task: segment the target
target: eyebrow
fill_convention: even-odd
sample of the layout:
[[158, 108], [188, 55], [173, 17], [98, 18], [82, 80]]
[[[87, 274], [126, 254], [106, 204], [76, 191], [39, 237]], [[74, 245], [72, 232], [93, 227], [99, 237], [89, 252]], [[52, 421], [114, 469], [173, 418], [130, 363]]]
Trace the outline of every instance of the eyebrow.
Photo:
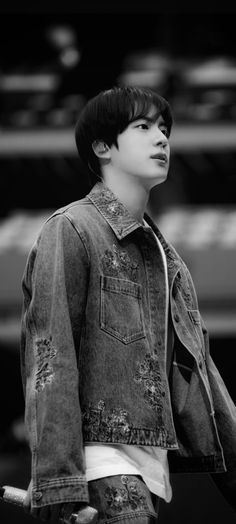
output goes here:
[[[144, 120], [149, 123], [154, 123], [158, 120], [157, 119], [156, 117], [142, 116], [140, 116], [136, 118], [132, 121], [135, 122], [139, 120]], [[160, 125], [163, 125], [167, 127], [167, 125], [165, 121], [164, 122], [164, 118], [162, 122], [160, 122]]]

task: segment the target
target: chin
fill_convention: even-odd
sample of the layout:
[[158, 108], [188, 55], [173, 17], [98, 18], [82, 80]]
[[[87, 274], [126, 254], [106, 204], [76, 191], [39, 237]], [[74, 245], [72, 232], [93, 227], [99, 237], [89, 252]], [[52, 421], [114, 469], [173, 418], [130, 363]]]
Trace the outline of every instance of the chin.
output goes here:
[[146, 187], [146, 188], [150, 190], [152, 188], [166, 181], [167, 177], [167, 173], [158, 175], [155, 173], [148, 175], [146, 173], [145, 177], [140, 177], [142, 178], [142, 182]]
[[155, 177], [154, 181], [153, 179], [154, 185], [158, 185], [166, 181], [167, 177], [167, 173], [165, 174], [160, 175], [157, 177]]

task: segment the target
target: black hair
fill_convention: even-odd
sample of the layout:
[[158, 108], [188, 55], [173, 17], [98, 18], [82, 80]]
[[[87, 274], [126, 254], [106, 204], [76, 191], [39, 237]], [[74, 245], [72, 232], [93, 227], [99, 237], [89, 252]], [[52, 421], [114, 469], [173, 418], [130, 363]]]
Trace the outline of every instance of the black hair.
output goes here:
[[84, 108], [82, 109], [75, 127], [75, 140], [80, 159], [89, 169], [91, 174], [95, 177], [94, 182], [100, 178], [100, 166], [99, 161], [92, 148], [92, 145], [95, 140], [103, 140], [109, 147], [113, 144], [117, 146], [117, 136], [125, 130], [131, 122], [147, 116], [151, 108], [156, 108], [156, 114], [152, 116], [157, 119], [161, 114], [170, 135], [173, 120], [170, 106], [167, 100], [149, 88], [143, 88], [132, 86], [122, 86], [103, 91], [88, 101]]

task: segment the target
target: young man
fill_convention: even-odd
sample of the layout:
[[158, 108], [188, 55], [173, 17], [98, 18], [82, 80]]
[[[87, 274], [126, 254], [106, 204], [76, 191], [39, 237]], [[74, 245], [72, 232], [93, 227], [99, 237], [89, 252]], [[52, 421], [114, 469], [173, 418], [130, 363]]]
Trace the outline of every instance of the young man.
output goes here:
[[32, 456], [32, 480], [29, 487], [26, 503], [32, 514], [45, 520], [65, 518], [82, 505], [89, 503], [98, 510], [98, 522], [142, 524], [157, 522], [159, 497], [170, 502], [172, 495], [169, 472], [209, 472], [229, 502], [235, 507], [236, 496], [236, 409], [209, 354], [208, 335], [200, 314], [195, 290], [189, 271], [173, 247], [167, 242], [151, 219], [145, 212], [151, 188], [165, 181], [168, 174], [170, 155], [169, 137], [172, 124], [171, 110], [167, 101], [150, 90], [131, 87], [116, 87], [99, 94], [86, 105], [76, 125], [76, 143], [80, 157], [89, 169], [93, 187], [87, 196], [56, 211], [46, 222], [29, 256], [23, 279], [24, 305], [21, 352], [26, 408], [26, 424]]

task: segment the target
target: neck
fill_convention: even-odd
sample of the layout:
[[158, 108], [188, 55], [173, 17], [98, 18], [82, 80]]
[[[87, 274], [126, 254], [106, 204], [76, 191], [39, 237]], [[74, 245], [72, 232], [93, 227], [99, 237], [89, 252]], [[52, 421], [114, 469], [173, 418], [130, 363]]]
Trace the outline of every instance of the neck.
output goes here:
[[142, 186], [139, 182], [136, 177], [123, 177], [122, 175], [118, 177], [107, 176], [104, 173], [103, 180], [107, 187], [109, 188], [128, 210], [133, 217], [139, 222], [142, 222], [144, 213], [148, 202], [150, 190]]

